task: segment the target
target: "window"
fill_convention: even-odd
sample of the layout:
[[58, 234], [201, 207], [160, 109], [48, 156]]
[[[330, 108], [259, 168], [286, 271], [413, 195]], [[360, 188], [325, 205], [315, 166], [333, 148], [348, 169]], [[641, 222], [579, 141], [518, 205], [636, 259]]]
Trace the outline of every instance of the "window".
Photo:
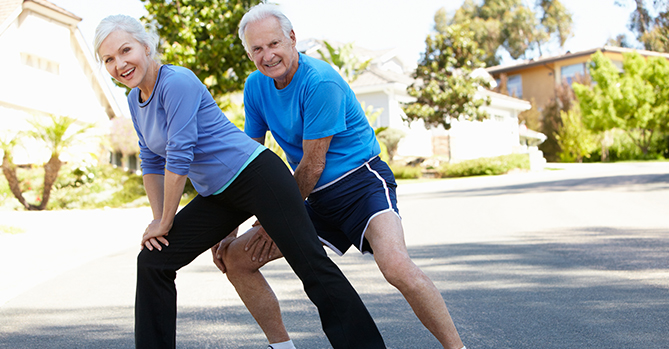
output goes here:
[[570, 86], [576, 77], [578, 75], [582, 77], [585, 75], [586, 70], [585, 63], [580, 63], [561, 67], [561, 77], [564, 82], [565, 79]]
[[36, 56], [32, 54], [26, 53], [21, 53], [22, 63], [27, 66], [38, 69], [57, 75], [59, 75], [59, 63], [48, 59]]
[[523, 94], [522, 86], [522, 82], [521, 75], [512, 75], [507, 78], [507, 88], [509, 96], [515, 97], [518, 98], [522, 98]]

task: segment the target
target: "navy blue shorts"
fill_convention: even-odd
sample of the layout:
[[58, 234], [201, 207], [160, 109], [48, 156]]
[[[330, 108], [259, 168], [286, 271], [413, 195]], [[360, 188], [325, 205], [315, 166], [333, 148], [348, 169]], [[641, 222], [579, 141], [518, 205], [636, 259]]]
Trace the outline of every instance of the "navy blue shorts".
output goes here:
[[372, 249], [364, 236], [366, 230], [372, 218], [379, 214], [389, 211], [393, 211], [399, 216], [396, 195], [396, 183], [391, 169], [378, 156], [365, 164], [321, 189], [311, 193], [305, 203], [308, 212], [321, 241], [339, 255], [342, 255], [353, 245], [363, 253], [373, 253]]

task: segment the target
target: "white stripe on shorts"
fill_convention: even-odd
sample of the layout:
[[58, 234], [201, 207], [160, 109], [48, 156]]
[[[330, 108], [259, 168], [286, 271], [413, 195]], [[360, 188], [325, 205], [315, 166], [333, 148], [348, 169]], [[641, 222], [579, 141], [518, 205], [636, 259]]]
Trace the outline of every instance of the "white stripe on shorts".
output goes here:
[[[391, 211], [397, 214], [393, 209], [388, 187], [386, 182], [380, 174], [369, 166], [369, 163], [365, 163], [364, 166], [380, 180], [383, 185], [386, 198], [388, 204], [388, 208], [377, 212], [369, 218], [361, 235], [361, 239], [359, 242], [359, 250], [363, 251], [363, 243], [365, 234], [372, 219], [381, 214], [386, 212]], [[370, 252], [362, 252], [365, 254]]]

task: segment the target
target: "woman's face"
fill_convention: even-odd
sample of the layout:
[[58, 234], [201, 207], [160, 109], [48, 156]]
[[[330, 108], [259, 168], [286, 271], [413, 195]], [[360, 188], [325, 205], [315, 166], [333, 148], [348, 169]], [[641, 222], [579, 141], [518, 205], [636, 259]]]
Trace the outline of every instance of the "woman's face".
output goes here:
[[146, 81], [147, 72], [151, 65], [152, 59], [149, 55], [150, 53], [149, 48], [143, 45], [130, 34], [123, 30], [116, 30], [107, 36], [100, 46], [98, 53], [107, 70], [112, 77], [129, 88], [140, 87], [141, 90], [147, 84], [151, 89], [154, 83]]

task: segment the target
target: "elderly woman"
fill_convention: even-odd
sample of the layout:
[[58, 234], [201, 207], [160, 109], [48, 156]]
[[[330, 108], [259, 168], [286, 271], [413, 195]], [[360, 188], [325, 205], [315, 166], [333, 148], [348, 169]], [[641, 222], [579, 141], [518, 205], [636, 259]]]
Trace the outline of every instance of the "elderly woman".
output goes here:
[[[128, 100], [134, 126], [138, 135], [144, 183], [154, 217], [143, 234], [137, 265], [137, 282], [135, 312], [135, 339], [137, 348], [174, 348], [176, 339], [176, 271], [216, 244], [254, 214], [274, 241], [303, 284], [306, 293], [318, 308], [324, 331], [334, 348], [385, 348], [380, 333], [356, 292], [333, 262], [326, 255], [307, 213], [295, 181], [284, 163], [273, 153], [247, 136], [225, 117], [206, 88], [190, 70], [172, 65], [161, 65], [155, 58], [155, 40], [136, 19], [121, 14], [104, 18], [96, 29], [95, 46], [96, 55], [112, 77], [131, 89]], [[190, 178], [199, 195], [177, 213], [186, 178]], [[287, 338], [271, 338], [267, 336], [272, 348], [293, 347]]]

